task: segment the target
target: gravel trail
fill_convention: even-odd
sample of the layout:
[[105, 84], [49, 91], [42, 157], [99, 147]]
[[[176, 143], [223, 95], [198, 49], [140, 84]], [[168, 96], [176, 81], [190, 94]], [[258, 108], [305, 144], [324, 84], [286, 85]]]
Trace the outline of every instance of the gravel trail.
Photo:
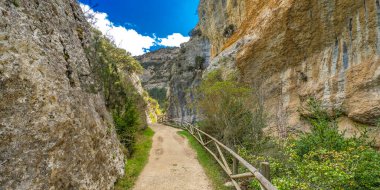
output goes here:
[[176, 134], [180, 130], [159, 124], [153, 124], [152, 128], [155, 132], [152, 148], [150, 152], [149, 161], [142, 172], [137, 181], [134, 190], [212, 190], [212, 186], [203, 169], [196, 158], [196, 153], [191, 148], [186, 138]]

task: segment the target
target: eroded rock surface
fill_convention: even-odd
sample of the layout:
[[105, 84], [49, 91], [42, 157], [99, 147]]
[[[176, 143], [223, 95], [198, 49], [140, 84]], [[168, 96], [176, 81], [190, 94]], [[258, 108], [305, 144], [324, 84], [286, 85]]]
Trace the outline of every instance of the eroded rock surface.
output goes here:
[[143, 87], [148, 90], [155, 88], [164, 88], [167, 92], [169, 89], [169, 83], [171, 75], [171, 68], [173, 64], [173, 60], [178, 56], [180, 52], [180, 48], [164, 48], [159, 50], [145, 54], [141, 56], [136, 57], [137, 60], [139, 60], [144, 69], [144, 73], [140, 76]]
[[[273, 134], [281, 136], [285, 135], [294, 128], [305, 130], [305, 126], [300, 120], [299, 106], [309, 97], [314, 97], [322, 101], [323, 105], [330, 109], [340, 109], [344, 114], [342, 128], [353, 127], [358, 123], [374, 126], [380, 116], [380, 63], [379, 59], [380, 45], [380, 4], [378, 0], [350, 1], [332, 1], [328, 0], [298, 1], [289, 0], [279, 1], [246, 0], [242, 1], [229, 0], [225, 1], [210, 1], [202, 0], [199, 8], [200, 18], [200, 26], [202, 33], [208, 37], [212, 44], [212, 54], [216, 59], [222, 54], [231, 54], [235, 59], [234, 64], [241, 74], [244, 81], [250, 83], [254, 88], [261, 89]], [[379, 135], [374, 127], [369, 130], [375, 130], [372, 134]]]
[[196, 121], [199, 114], [197, 114], [197, 110], [192, 104], [195, 99], [195, 88], [198, 86], [202, 79], [203, 72], [208, 66], [210, 55], [209, 48], [211, 47], [207, 38], [197, 36], [192, 38], [189, 42], [182, 44], [181, 48], [181, 52], [179, 56], [174, 59], [174, 63], [171, 69], [171, 77], [169, 85], [170, 86], [169, 101], [169, 105], [167, 114], [169, 118], [180, 119], [187, 121]]
[[208, 66], [210, 59], [210, 45], [208, 39], [202, 36], [193, 36], [189, 42], [182, 44], [181, 48], [175, 48], [163, 49], [143, 55], [137, 58], [141, 63], [145, 69], [144, 73], [142, 76], [142, 83], [145, 89], [149, 90], [155, 88], [165, 88], [167, 91], [168, 105], [167, 115], [169, 118], [182, 119], [188, 121], [195, 121], [198, 115], [196, 110], [192, 104], [195, 98], [194, 91], [202, 79], [203, 72]]
[[120, 145], [113, 128], [112, 119], [106, 109], [103, 98], [100, 93], [93, 91], [94, 81], [91, 72], [91, 64], [86, 57], [85, 51], [89, 44], [89, 27], [76, 1], [72, 0], [53, 0], [49, 1], [41, 0], [1, 0], [0, 5], [0, 176], [0, 189], [111, 189], [117, 178], [123, 174], [124, 160]]
[[[212, 57], [205, 62], [208, 66], [202, 75], [218, 68], [222, 68], [224, 72], [237, 71], [241, 74], [241, 81], [251, 84], [252, 88], [257, 89], [264, 101], [264, 106], [268, 115], [269, 128], [266, 130], [272, 135], [284, 137], [295, 130], [307, 131], [308, 127], [301, 119], [299, 110], [308, 98], [314, 97], [322, 102], [324, 106], [330, 110], [340, 110], [343, 114], [340, 123], [341, 130], [348, 130], [347, 135], [354, 135], [358, 130], [357, 126], [365, 124], [380, 146], [380, 132], [378, 126], [380, 111], [380, 0], [347, 1], [327, 0], [296, 1], [292, 0], [226, 0], [222, 1], [212, 0], [201, 0], [198, 11], [200, 20], [197, 29], [197, 34], [210, 41], [210, 45], [206, 46], [200, 41], [191, 40], [188, 44], [198, 44], [204, 53]], [[195, 71], [187, 72], [176, 66], [172, 71], [172, 76], [170, 82], [171, 96], [188, 98], [172, 98], [169, 104], [171, 117], [178, 117], [189, 120], [189, 113], [193, 116], [197, 114], [186, 109], [191, 101], [191, 90], [194, 84]], [[193, 62], [175, 58], [176, 64]]]

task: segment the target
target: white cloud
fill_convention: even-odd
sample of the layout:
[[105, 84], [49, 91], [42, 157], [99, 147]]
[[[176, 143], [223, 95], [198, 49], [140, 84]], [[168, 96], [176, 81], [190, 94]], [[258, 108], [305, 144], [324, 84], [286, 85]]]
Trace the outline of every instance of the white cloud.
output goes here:
[[159, 44], [165, 46], [176, 47], [180, 47], [180, 44], [187, 42], [190, 40], [190, 37], [184, 37], [182, 34], [178, 33], [172, 33], [174, 34], [170, 35], [166, 38], [159, 38], [160, 41]]
[[87, 16], [90, 16], [89, 22], [96, 28], [102, 32], [105, 35], [113, 40], [118, 47], [126, 50], [135, 56], [144, 54], [147, 48], [148, 49], [155, 45], [156, 41], [155, 39], [149, 36], [145, 36], [140, 34], [136, 31], [132, 29], [128, 29], [122, 26], [115, 26], [108, 18], [108, 14], [100, 12], [96, 12], [87, 5], [81, 4], [81, 7]]
[[143, 35], [132, 29], [128, 29], [122, 26], [115, 26], [108, 18], [107, 13], [97, 12], [92, 9], [88, 5], [80, 4], [81, 7], [85, 14], [88, 18], [89, 22], [96, 28], [101, 31], [104, 35], [112, 39], [119, 48], [123, 48], [129, 52], [134, 56], [141, 55], [147, 52], [152, 47], [156, 45], [168, 46], [173, 47], [179, 47], [181, 43], [189, 41], [190, 37], [185, 37], [178, 33], [174, 33], [166, 38], [157, 38], [155, 34], [153, 34], [153, 37]]

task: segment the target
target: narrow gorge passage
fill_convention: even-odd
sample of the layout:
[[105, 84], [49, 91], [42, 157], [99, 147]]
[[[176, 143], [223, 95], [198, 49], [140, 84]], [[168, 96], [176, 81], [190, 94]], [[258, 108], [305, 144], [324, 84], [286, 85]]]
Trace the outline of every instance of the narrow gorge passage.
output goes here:
[[159, 124], [152, 124], [152, 128], [155, 132], [153, 139], [153, 144], [151, 149], [148, 163], [137, 180], [134, 190], [175, 190], [179, 189], [186, 190], [195, 190], [197, 189], [208, 190], [212, 189], [211, 183], [207, 177], [202, 167], [197, 160], [195, 152], [191, 148], [186, 138], [177, 134], [178, 129], [173, 128]]

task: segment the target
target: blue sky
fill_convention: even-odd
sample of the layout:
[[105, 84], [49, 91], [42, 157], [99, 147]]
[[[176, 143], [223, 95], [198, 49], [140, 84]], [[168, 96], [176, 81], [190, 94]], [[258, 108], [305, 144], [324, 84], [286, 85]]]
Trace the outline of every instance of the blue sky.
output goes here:
[[79, 0], [83, 4], [82, 9], [89, 14], [95, 15], [92, 21], [95, 27], [114, 40], [116, 45], [132, 53], [132, 55], [140, 55], [146, 51], [150, 51], [167, 46], [179, 46], [180, 43], [188, 41], [188, 33], [196, 24], [198, 20], [196, 12], [199, 0], [91, 0]]

